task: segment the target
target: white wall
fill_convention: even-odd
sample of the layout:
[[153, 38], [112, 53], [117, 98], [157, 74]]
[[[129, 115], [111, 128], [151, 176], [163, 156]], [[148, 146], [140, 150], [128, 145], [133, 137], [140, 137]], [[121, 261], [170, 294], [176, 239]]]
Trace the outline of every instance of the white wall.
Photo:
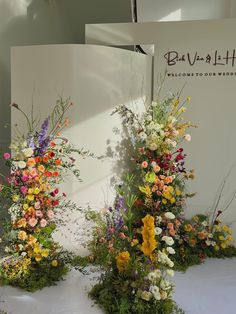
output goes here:
[[137, 0], [138, 10], [138, 22], [155, 21], [167, 21], [190, 20], [215, 19], [224, 18], [235, 17], [235, 0], [170, 0]]
[[[44, 117], [51, 111], [58, 96], [71, 97], [75, 105], [69, 115], [72, 123], [65, 134], [71, 142], [81, 147], [89, 149], [98, 156], [104, 155], [109, 146], [117, 152], [117, 144], [121, 138], [113, 133], [114, 127], [119, 127], [120, 121], [119, 116], [111, 116], [112, 110], [119, 104], [128, 103], [136, 101], [142, 103], [145, 97], [150, 101], [151, 93], [151, 82], [152, 58], [125, 50], [98, 46], [76, 45], [55, 45], [53, 46], [44, 46], [20, 47], [12, 49], [12, 102], [18, 103], [26, 112], [30, 111], [33, 96], [35, 112]], [[123, 169], [117, 169], [116, 164], [110, 159], [103, 161], [92, 159], [78, 160], [77, 166], [81, 170], [82, 184], [77, 182], [70, 177], [64, 187], [70, 199], [84, 206], [89, 203], [92, 208], [99, 209], [112, 204], [114, 192], [110, 184], [110, 179], [116, 172], [120, 173]], [[70, 218], [70, 228], [76, 231], [77, 236], [83, 236], [84, 230], [79, 230], [72, 220], [81, 223], [79, 216], [75, 215]], [[22, 117], [13, 108], [12, 113], [12, 123], [16, 123], [24, 129]], [[67, 237], [67, 245], [77, 247], [76, 238], [65, 231], [63, 238]]]
[[[130, 2], [126, 0], [99, 0], [99, 7], [94, 0], [4, 0], [0, 0], [0, 93], [0, 145], [9, 146], [10, 138], [10, 129], [5, 129], [3, 125], [10, 122], [10, 47], [15, 46], [42, 44], [84, 43], [84, 35], [85, 23], [126, 22], [131, 21], [131, 11]], [[2, 159], [0, 157], [0, 172], [3, 171]]]

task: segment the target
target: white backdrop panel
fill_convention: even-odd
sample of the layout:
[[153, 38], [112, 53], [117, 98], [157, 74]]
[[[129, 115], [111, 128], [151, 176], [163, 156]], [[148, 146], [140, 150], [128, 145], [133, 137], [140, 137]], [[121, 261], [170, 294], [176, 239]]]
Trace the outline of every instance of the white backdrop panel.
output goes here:
[[[72, 143], [90, 150], [98, 156], [105, 154], [109, 139], [114, 148], [119, 137], [113, 134], [113, 128], [120, 125], [119, 117], [110, 115], [115, 106], [122, 103], [128, 103], [134, 101], [142, 101], [146, 96], [146, 101], [150, 101], [151, 93], [151, 82], [152, 58], [132, 52], [120, 49], [89, 45], [56, 45], [54, 46], [37, 46], [13, 48], [11, 57], [12, 89], [12, 102], [18, 103], [25, 111], [29, 113], [33, 101], [36, 113], [44, 117], [50, 113], [58, 96], [70, 97], [74, 104], [73, 108], [69, 115], [71, 122], [70, 127], [63, 133]], [[110, 188], [110, 178], [114, 175], [112, 162], [108, 160], [103, 161], [89, 158], [85, 160], [78, 160], [78, 166], [81, 170], [82, 184], [69, 177], [63, 189], [68, 193], [68, 197], [80, 205], [84, 206], [88, 203], [94, 208], [98, 209], [112, 203], [113, 192]], [[77, 248], [77, 243], [73, 243], [73, 235], [63, 229], [63, 235], [57, 235], [65, 242], [66, 246]], [[22, 118], [17, 111], [12, 110], [12, 124], [17, 123], [24, 130], [24, 126]], [[78, 215], [71, 217], [71, 227], [78, 235], [78, 230], [73, 227], [73, 220], [79, 221], [81, 227], [83, 220]]]

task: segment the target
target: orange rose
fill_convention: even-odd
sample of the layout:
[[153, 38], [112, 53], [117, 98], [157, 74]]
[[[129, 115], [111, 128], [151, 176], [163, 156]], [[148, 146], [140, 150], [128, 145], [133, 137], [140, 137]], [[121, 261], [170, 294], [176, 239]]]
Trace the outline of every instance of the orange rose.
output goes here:
[[35, 158], [29, 158], [27, 162], [27, 166], [32, 167], [34, 167], [36, 163]]
[[26, 227], [26, 223], [27, 225], [26, 220], [25, 218], [21, 218], [21, 219], [17, 221], [17, 227], [19, 228], [24, 227], [22, 228]]
[[43, 173], [45, 171], [45, 167], [43, 165], [39, 165], [41, 166], [38, 166], [38, 170]]

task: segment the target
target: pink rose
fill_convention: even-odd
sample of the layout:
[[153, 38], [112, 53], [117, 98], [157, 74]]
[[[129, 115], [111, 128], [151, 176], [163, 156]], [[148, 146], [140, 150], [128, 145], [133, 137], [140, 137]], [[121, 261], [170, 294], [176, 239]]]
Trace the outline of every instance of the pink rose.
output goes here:
[[41, 219], [40, 224], [40, 225], [42, 228], [46, 227], [47, 223], [48, 222], [44, 219]]
[[26, 181], [30, 178], [27, 176], [22, 176], [21, 179], [24, 183]]
[[31, 227], [35, 227], [37, 225], [38, 221], [38, 220], [34, 218], [30, 218], [28, 221], [28, 223]]
[[148, 166], [148, 165], [147, 161], [143, 161], [141, 165], [142, 165], [142, 168], [147, 168]]
[[28, 188], [24, 186], [22, 186], [21, 185], [20, 190], [22, 194], [26, 194], [28, 190]]
[[4, 159], [7, 160], [11, 158], [11, 157], [10, 153], [4, 153], [3, 156]]
[[39, 201], [34, 204], [35, 209], [40, 209], [41, 205]]
[[35, 215], [36, 213], [36, 217], [42, 218], [43, 216], [43, 214], [41, 210], [36, 210]]
[[48, 210], [47, 215], [49, 219], [53, 219], [54, 215], [54, 212], [52, 210]]

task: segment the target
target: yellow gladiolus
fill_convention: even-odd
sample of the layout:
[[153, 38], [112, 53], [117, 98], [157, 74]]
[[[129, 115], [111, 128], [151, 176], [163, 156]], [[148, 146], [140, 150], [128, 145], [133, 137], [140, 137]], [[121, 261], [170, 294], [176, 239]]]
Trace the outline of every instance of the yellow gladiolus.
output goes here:
[[141, 246], [141, 250], [144, 254], [146, 256], [150, 256], [151, 258], [152, 253], [156, 248], [158, 244], [156, 240], [155, 239], [155, 230], [154, 217], [148, 214], [142, 220], [142, 221], [144, 225], [142, 228], [142, 232], [143, 242]]
[[120, 272], [124, 272], [126, 269], [130, 261], [130, 255], [128, 251], [124, 251], [124, 252], [119, 253], [117, 257], [116, 258], [116, 264], [119, 271]]

